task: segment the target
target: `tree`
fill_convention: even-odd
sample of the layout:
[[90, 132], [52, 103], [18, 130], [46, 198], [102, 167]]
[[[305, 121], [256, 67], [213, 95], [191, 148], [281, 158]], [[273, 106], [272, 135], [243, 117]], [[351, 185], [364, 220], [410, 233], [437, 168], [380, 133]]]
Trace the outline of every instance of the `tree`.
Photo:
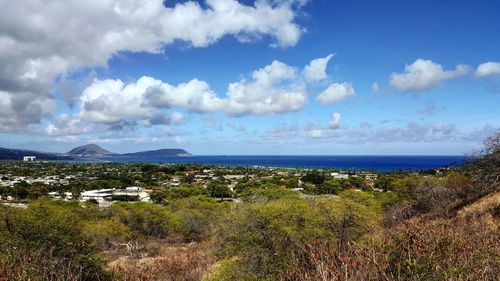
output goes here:
[[37, 183], [33, 183], [28, 189], [28, 195], [29, 199], [36, 199], [47, 194], [49, 191], [49, 186], [46, 185], [46, 184], [35, 182]]
[[184, 175], [181, 179], [181, 182], [184, 183], [190, 184], [194, 181], [195, 177], [194, 174], [186, 174], [188, 175]]
[[480, 153], [472, 157], [467, 162], [467, 172], [475, 187], [474, 193], [469, 194], [468, 200], [473, 200], [495, 190], [500, 190], [500, 132], [498, 132], [487, 139], [484, 144], [484, 147]]
[[324, 182], [325, 178], [323, 174], [316, 170], [311, 170], [313, 171], [309, 171], [302, 177], [302, 181], [307, 182], [314, 183], [312, 184], [318, 185], [322, 184]]
[[231, 191], [228, 187], [227, 184], [221, 181], [213, 181], [208, 185], [207, 189], [211, 197], [224, 199], [222, 198], [227, 197], [231, 197], [232, 195]]
[[393, 181], [390, 177], [385, 175], [381, 174], [377, 179], [374, 184], [374, 188], [380, 189], [384, 191], [392, 190], [394, 188]]

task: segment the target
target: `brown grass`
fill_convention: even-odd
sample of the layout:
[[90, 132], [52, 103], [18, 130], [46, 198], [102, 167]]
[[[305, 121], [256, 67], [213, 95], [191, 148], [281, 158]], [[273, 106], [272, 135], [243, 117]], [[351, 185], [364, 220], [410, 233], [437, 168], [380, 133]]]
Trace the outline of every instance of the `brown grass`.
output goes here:
[[302, 251], [282, 274], [282, 280], [293, 280], [297, 281], [314, 280], [476, 280], [500, 280], [500, 236], [498, 232], [499, 212], [498, 192], [482, 199], [460, 211], [458, 216], [450, 219], [432, 218], [425, 216], [408, 220], [393, 227], [382, 229], [378, 238], [367, 238], [363, 244], [350, 243], [346, 249], [341, 251], [337, 245], [319, 242], [303, 246]]
[[201, 280], [205, 274], [216, 260], [209, 254], [209, 244], [205, 243], [169, 244], [171, 243], [156, 240], [147, 242], [142, 249], [143, 253], [136, 254], [132, 256], [128, 255], [122, 256], [112, 261], [108, 264], [108, 268], [113, 272], [116, 280], [131, 281], [154, 280], [177, 281], [190, 281]]

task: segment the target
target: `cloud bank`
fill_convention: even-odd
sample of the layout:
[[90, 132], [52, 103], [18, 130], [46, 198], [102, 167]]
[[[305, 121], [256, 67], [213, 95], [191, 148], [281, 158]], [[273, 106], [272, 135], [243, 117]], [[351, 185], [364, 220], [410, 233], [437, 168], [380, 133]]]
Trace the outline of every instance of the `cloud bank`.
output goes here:
[[303, 0], [290, 0], [284, 1], [258, 0], [252, 5], [245, 5], [236, 0], [207, 0], [200, 5], [196, 0], [179, 3], [172, 7], [166, 7], [163, 0], [136, 1], [102, 0], [87, 0], [43, 1], [39, 0], [17, 1], [0, 0], [0, 48], [0, 110], [0, 130], [7, 131], [34, 123], [38, 123], [55, 109], [55, 102], [51, 92], [54, 79], [65, 76], [73, 71], [83, 68], [105, 67], [109, 59], [121, 52], [138, 52], [161, 53], [164, 46], [179, 41], [194, 47], [205, 47], [213, 44], [225, 36], [232, 36], [244, 43], [250, 38], [269, 37], [273, 40], [272, 46], [285, 47], [296, 45], [304, 31], [296, 22], [297, 10], [307, 2]]

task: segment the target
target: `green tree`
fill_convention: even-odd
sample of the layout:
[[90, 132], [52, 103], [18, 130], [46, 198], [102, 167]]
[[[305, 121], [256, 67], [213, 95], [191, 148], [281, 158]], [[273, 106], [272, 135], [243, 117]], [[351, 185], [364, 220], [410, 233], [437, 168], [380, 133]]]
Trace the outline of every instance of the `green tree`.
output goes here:
[[319, 185], [323, 183], [325, 179], [325, 177], [322, 173], [317, 170], [310, 170], [312, 171], [308, 171], [302, 178], [302, 181], [312, 183], [316, 185]]
[[213, 181], [208, 185], [207, 189], [209, 193], [210, 196], [216, 198], [220, 198], [231, 197], [232, 195], [231, 191], [228, 187], [226, 182], [221, 181]]

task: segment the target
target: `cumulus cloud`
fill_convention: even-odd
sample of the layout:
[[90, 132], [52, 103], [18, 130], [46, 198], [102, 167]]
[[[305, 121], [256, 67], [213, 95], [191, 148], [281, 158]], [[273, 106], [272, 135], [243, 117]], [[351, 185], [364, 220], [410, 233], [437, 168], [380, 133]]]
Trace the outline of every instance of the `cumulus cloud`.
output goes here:
[[316, 98], [317, 101], [324, 105], [332, 104], [338, 102], [346, 97], [355, 95], [355, 91], [352, 83], [343, 82], [345, 83], [334, 83], [329, 86], [326, 90], [319, 94]]
[[0, 107], [11, 114], [8, 118], [0, 117], [0, 130], [6, 130], [38, 122], [50, 113], [54, 103], [51, 91], [54, 79], [81, 68], [106, 66], [108, 60], [122, 51], [160, 53], [164, 46], [180, 40], [194, 47], [205, 47], [228, 35], [234, 36], [241, 41], [245, 38], [256, 38], [267, 36], [273, 38], [275, 46], [284, 47], [296, 45], [304, 30], [295, 23], [297, 9], [308, 1], [301, 0], [274, 1], [260, 0], [251, 5], [245, 5], [236, 0], [206, 0], [203, 4], [193, 1], [179, 3], [172, 7], [166, 7], [163, 0], [138, 1], [92, 0], [85, 1], [73, 0], [49, 2], [37, 0], [25, 1], [14, 1], [0, 0], [0, 50], [0, 89], [2, 96]]
[[477, 77], [482, 77], [494, 75], [499, 75], [500, 73], [500, 62], [485, 62], [487, 63], [480, 64], [477, 68], [475, 73]]
[[437, 86], [441, 81], [461, 76], [467, 74], [469, 71], [469, 67], [465, 65], [457, 65], [455, 70], [444, 70], [442, 66], [429, 60], [418, 59], [410, 65], [405, 65], [404, 73], [393, 73], [390, 77], [390, 87], [399, 91], [427, 91]]
[[187, 109], [188, 111], [201, 113], [205, 112], [209, 112], [221, 109], [223, 106], [223, 101], [211, 90], [209, 85], [207, 82], [196, 79], [174, 86], [159, 80], [151, 79], [145, 88], [141, 89], [144, 95], [145, 103], [156, 108], [161, 108], [182, 107]]
[[341, 117], [340, 113], [338, 113], [334, 112], [334, 114], [333, 112], [330, 120], [329, 123], [330, 128], [335, 129], [339, 128], [340, 127], [340, 123]]
[[371, 87], [372, 92], [379, 92], [380, 90], [380, 88], [378, 82], [374, 82]]
[[[271, 115], [300, 110], [304, 107], [307, 101], [305, 86], [295, 68], [278, 61], [272, 63], [253, 72], [249, 80], [243, 79], [229, 85], [225, 96], [219, 96], [212, 90], [207, 82], [195, 79], [177, 85], [173, 85], [149, 76], [144, 76], [128, 84], [119, 79], [107, 79], [103, 80], [95, 79], [84, 90], [79, 98], [77, 111], [73, 116], [63, 115], [57, 120], [47, 126], [45, 132], [49, 135], [62, 135], [66, 132], [69, 136], [80, 133], [94, 132], [105, 128], [109, 130], [122, 130], [159, 125], [178, 125], [183, 123], [184, 117], [180, 112], [166, 113], [167, 110], [180, 109], [195, 113], [224, 112], [232, 116], [255, 115]], [[0, 93], [0, 102], [10, 97]], [[78, 127], [85, 128], [78, 132]]]
[[119, 79], [115, 80], [110, 79], [102, 80], [95, 79], [92, 84], [86, 88], [80, 98], [80, 110], [78, 117], [91, 122], [109, 124], [118, 123], [125, 120], [146, 119], [154, 117], [158, 112], [153, 108], [147, 106], [143, 106], [144, 102], [144, 94], [148, 88], [162, 84], [161, 81], [148, 77], [142, 77], [134, 83], [126, 84]]
[[300, 110], [304, 107], [307, 101], [307, 96], [304, 85], [298, 79], [296, 69], [281, 62], [274, 60], [271, 64], [253, 72], [251, 82], [243, 79], [238, 82], [229, 84], [225, 109], [228, 114], [236, 116], [247, 115], [268, 115]]
[[89, 126], [77, 118], [72, 118], [66, 114], [61, 114], [55, 121], [48, 124], [45, 129], [45, 133], [50, 136], [73, 136], [87, 133], [93, 130]]
[[[179, 91], [183, 92], [185, 85], [173, 86], [150, 77], [141, 77], [138, 81], [128, 84], [126, 84], [120, 80], [111, 80], [113, 79], [101, 80], [95, 79], [83, 92], [79, 100], [79, 111], [72, 116], [65, 114], [60, 115], [55, 121], [48, 124], [45, 130], [45, 133], [52, 136], [69, 135], [75, 135], [89, 133], [101, 132], [105, 130], [119, 130], [134, 129], [139, 126], [145, 127], [157, 125], [165, 125], [170, 126], [183, 124], [184, 120], [184, 115], [179, 112], [174, 112], [166, 113], [161, 110], [163, 105], [156, 107], [149, 104], [147, 98], [150, 89], [162, 88], [174, 89], [173, 91]], [[186, 100], [185, 96], [179, 96], [177, 103], [182, 103]], [[204, 92], [197, 92], [197, 94], [203, 97]]]
[[318, 58], [313, 60], [305, 67], [303, 71], [305, 78], [309, 80], [310, 81], [319, 81], [323, 80], [327, 78], [326, 70], [328, 63], [333, 56], [333, 54], [331, 54], [323, 58]]

